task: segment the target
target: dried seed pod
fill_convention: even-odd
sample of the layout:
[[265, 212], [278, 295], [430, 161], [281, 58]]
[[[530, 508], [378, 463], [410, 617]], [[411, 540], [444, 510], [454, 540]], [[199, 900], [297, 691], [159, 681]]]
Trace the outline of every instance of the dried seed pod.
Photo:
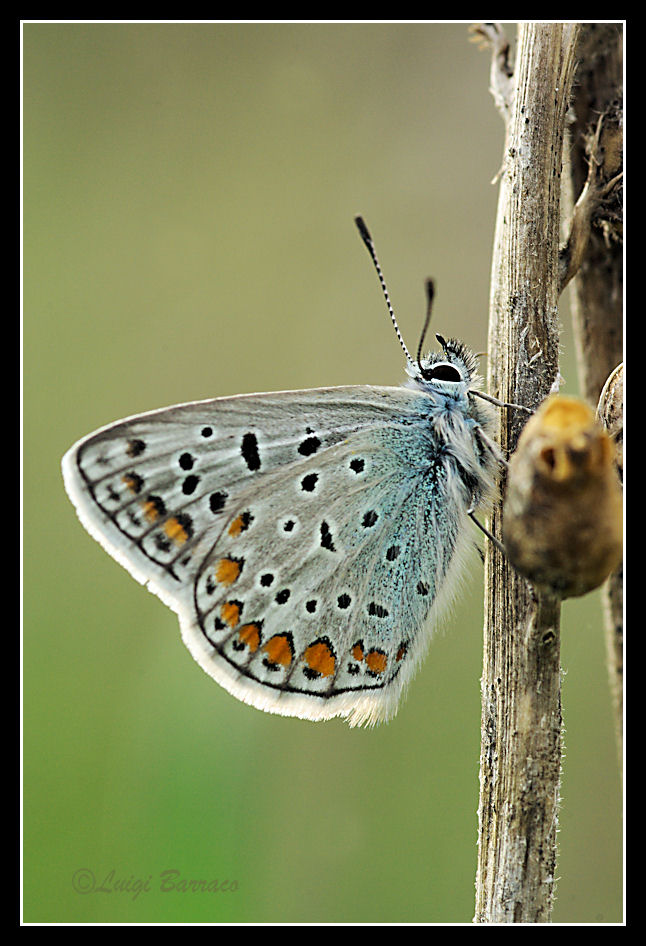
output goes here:
[[615, 445], [615, 460], [620, 480], [623, 482], [623, 363], [620, 363], [609, 376], [602, 390], [597, 408], [597, 417]]
[[582, 595], [600, 585], [621, 560], [623, 531], [621, 485], [617, 474], [615, 445], [596, 420], [593, 410], [577, 397], [554, 395], [546, 399], [524, 428], [515, 451], [510, 460], [503, 516], [503, 540], [509, 558], [518, 571], [535, 584], [547, 588], [562, 598]]

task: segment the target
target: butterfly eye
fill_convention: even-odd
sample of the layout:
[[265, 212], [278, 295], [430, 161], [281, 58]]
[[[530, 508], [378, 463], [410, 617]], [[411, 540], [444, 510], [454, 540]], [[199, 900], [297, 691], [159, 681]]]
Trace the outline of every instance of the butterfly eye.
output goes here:
[[447, 363], [440, 363], [432, 366], [424, 371], [424, 376], [425, 380], [445, 381], [457, 383], [462, 381], [462, 377], [459, 371], [454, 365]]

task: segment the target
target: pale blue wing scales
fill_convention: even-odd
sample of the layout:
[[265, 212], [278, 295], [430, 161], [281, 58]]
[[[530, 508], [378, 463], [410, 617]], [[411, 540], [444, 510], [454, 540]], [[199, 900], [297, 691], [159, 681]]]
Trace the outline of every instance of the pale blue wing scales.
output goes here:
[[[414, 673], [429, 640], [429, 620], [448, 588], [453, 552], [460, 543], [457, 521], [446, 520], [447, 486], [427, 476], [435, 444], [419, 425], [388, 425], [354, 433], [301, 463], [285, 465], [269, 477], [268, 488], [258, 492], [248, 487], [238, 497], [213, 548], [205, 556], [196, 582], [194, 612], [182, 615], [183, 638], [204, 668], [234, 694], [260, 708], [316, 719], [347, 715], [351, 723], [375, 722], [393, 715], [402, 689]], [[458, 489], [455, 517], [465, 510], [469, 495]]]
[[[264, 710], [319, 719], [342, 715], [354, 723], [390, 717], [426, 645], [421, 629], [437, 603], [457, 534], [453, 523], [470, 499], [455, 477], [447, 482], [434, 472], [436, 446], [428, 425], [429, 397], [405, 388], [349, 387], [214, 399], [147, 413], [103, 428], [72, 447], [62, 461], [66, 488], [86, 529], [123, 565], [179, 614], [184, 641], [205, 670], [236, 696]], [[453, 519], [439, 513], [448, 499]]]

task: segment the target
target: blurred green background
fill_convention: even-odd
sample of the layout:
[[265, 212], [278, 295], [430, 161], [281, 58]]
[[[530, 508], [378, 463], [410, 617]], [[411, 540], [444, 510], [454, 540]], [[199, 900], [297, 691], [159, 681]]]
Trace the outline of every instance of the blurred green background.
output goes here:
[[[83, 531], [63, 490], [59, 458], [76, 438], [122, 416], [182, 401], [241, 392], [353, 383], [399, 384], [404, 361], [352, 216], [363, 213], [374, 235], [404, 336], [414, 349], [424, 311], [423, 279], [436, 278], [435, 330], [461, 337], [477, 351], [486, 348], [489, 269], [497, 191], [490, 183], [501, 163], [504, 128], [488, 91], [489, 56], [468, 42], [467, 24], [43, 24], [24, 26], [24, 917], [27, 922], [368, 921], [469, 922], [473, 916], [477, 826], [483, 568], [476, 557], [457, 609], [437, 638], [395, 721], [372, 731], [352, 731], [341, 721], [317, 724], [265, 715], [236, 701], [204, 675], [181, 643], [176, 617], [134, 581]], [[612, 922], [622, 919], [621, 803], [598, 594], [564, 606], [562, 644], [565, 738], [556, 921]], [[160, 874], [169, 869], [188, 880], [227, 881], [232, 888], [215, 893], [161, 890]], [[568, 392], [577, 390], [572, 347], [564, 308], [563, 367]]]

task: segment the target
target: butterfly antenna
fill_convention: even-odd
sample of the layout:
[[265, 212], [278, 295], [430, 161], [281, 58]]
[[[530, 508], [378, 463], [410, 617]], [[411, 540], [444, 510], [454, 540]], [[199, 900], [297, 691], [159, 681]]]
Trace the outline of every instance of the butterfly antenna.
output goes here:
[[423, 345], [430, 321], [432, 312], [432, 306], [435, 292], [434, 283], [431, 279], [427, 279], [425, 284], [427, 297], [427, 309], [424, 323], [420, 337], [417, 353], [417, 364], [421, 373], [423, 374], [423, 370], [421, 362], [421, 355]]
[[406, 357], [410, 364], [414, 364], [413, 360], [402, 337], [390, 300], [386, 285], [376, 253], [373, 241], [369, 231], [362, 217], [357, 215], [355, 222], [363, 241], [367, 248], [376, 270], [386, 302], [388, 310], [396, 332], [397, 337]]

